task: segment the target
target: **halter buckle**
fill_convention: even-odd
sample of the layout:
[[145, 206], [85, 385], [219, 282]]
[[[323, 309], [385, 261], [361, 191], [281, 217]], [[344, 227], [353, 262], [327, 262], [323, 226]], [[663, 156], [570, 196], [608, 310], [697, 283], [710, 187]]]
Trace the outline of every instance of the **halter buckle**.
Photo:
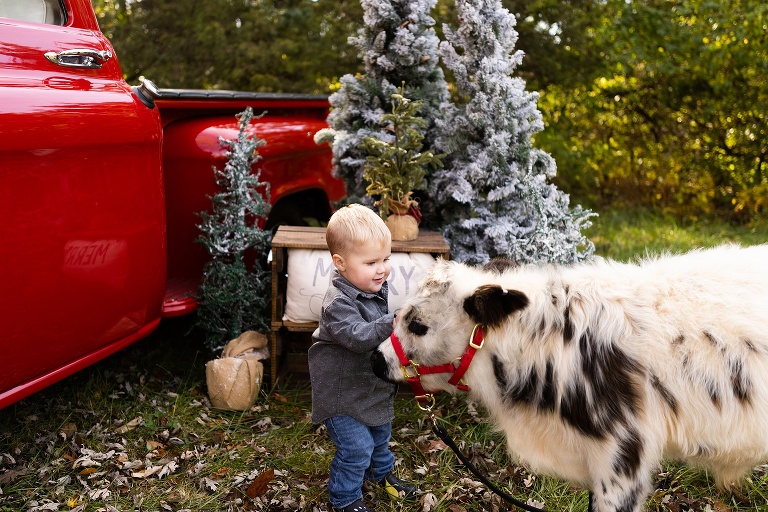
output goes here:
[[[401, 365], [400, 368], [403, 375], [406, 380], [415, 379], [420, 379], [420, 375], [418, 369], [419, 365], [413, 361], [409, 361], [409, 365], [405, 366]], [[413, 370], [413, 375], [409, 375], [409, 370]]]
[[481, 326], [480, 324], [476, 324], [473, 329], [469, 341], [469, 346], [475, 350], [479, 350], [484, 346], [485, 336], [480, 336], [479, 343], [475, 343], [475, 339], [477, 331]]

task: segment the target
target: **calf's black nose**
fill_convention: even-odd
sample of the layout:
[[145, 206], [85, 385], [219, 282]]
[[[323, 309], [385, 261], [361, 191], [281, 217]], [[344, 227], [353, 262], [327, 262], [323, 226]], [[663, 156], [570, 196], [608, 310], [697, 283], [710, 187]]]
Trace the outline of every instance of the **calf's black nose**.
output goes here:
[[392, 383], [396, 383], [398, 382], [389, 377], [389, 367], [387, 363], [386, 359], [382, 353], [377, 349], [371, 354], [370, 359], [372, 369], [374, 374], [381, 379]]

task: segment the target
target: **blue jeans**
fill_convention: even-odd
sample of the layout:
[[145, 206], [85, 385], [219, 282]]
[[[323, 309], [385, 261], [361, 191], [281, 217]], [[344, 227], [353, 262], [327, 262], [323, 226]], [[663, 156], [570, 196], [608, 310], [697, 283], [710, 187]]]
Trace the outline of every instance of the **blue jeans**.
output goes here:
[[378, 482], [384, 479], [394, 468], [394, 456], [391, 452], [388, 445], [391, 435], [391, 423], [370, 427], [349, 416], [338, 416], [327, 419], [324, 423], [331, 439], [336, 447], [336, 453], [330, 465], [330, 473], [328, 486], [329, 500], [333, 508], [342, 508], [362, 498], [362, 486], [364, 480]]

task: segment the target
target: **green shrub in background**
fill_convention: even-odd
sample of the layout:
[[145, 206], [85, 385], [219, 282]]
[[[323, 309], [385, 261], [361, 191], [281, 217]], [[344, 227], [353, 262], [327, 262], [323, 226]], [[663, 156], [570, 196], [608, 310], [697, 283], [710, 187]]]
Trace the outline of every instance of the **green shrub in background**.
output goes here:
[[[765, 215], [768, 195], [768, 121], [765, 117], [768, 103], [768, 3], [757, 0], [734, 0], [726, 4], [707, 0], [501, 0], [514, 16], [519, 39], [515, 47], [525, 54], [516, 73], [528, 83], [528, 90], [541, 92], [539, 104], [546, 130], [536, 135], [535, 145], [554, 157], [559, 170], [554, 182], [576, 202], [596, 210], [643, 205], [689, 220], [716, 215], [741, 222]], [[389, 110], [389, 96], [404, 79], [411, 89], [405, 92], [413, 100], [443, 97], [420, 114], [425, 116], [451, 93], [452, 101], [460, 101], [453, 72], [440, 65], [437, 44], [444, 36], [443, 27], [458, 24], [456, 1], [321, 0], [310, 2], [202, 2], [194, 10], [179, 2], [136, 2], [93, 0], [101, 27], [114, 44], [127, 80], [132, 83], [142, 74], [164, 87], [209, 88], [280, 92], [340, 92], [354, 109], [337, 109], [332, 127], [354, 136], [347, 147], [357, 149], [361, 136], [371, 135], [381, 115]], [[335, 157], [345, 165], [342, 174], [351, 195], [363, 196], [362, 153], [338, 149]], [[365, 30], [359, 34], [365, 6], [371, 9]], [[429, 219], [430, 203], [421, 205]], [[385, 71], [374, 70], [374, 64], [387, 67]], [[427, 133], [426, 149], [433, 149]]]
[[599, 210], [601, 204], [615, 207], [644, 205], [688, 220], [714, 214], [726, 214], [732, 220], [744, 221], [768, 212], [768, 116], [765, 109], [768, 104], [768, 46], [765, 35], [768, 24], [768, 3], [737, 0], [724, 9], [720, 3], [695, 0], [629, 2], [607, 1], [605, 15], [596, 23], [594, 41], [605, 53], [605, 66], [597, 78], [574, 85], [549, 84], [543, 92], [540, 104], [547, 128], [536, 141], [553, 155], [559, 166], [558, 183], [567, 191]]

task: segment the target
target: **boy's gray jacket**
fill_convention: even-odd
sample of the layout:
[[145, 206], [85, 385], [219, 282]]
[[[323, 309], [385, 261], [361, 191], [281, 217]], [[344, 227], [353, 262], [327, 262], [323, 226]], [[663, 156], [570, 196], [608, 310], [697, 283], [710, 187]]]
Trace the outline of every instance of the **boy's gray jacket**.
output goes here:
[[394, 398], [398, 387], [380, 379], [373, 374], [370, 361], [371, 353], [391, 334], [394, 314], [388, 312], [388, 286], [386, 281], [381, 290], [374, 294], [362, 292], [334, 270], [332, 282], [324, 298], [318, 327], [313, 334], [314, 344], [309, 348], [308, 354], [312, 393], [312, 422], [319, 423], [332, 416], [350, 416], [369, 426], [377, 426], [391, 421], [394, 417]]

